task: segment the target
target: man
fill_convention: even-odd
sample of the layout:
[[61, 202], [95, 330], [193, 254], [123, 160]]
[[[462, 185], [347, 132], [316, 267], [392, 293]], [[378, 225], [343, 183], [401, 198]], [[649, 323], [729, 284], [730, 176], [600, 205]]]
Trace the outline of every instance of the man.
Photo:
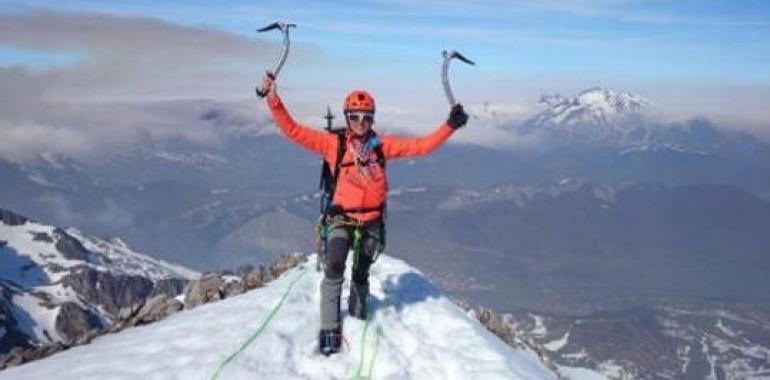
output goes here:
[[[369, 288], [368, 278], [371, 265], [384, 248], [384, 225], [383, 220], [388, 188], [384, 162], [390, 159], [426, 155], [441, 146], [454, 131], [466, 124], [468, 117], [460, 104], [452, 107], [447, 121], [431, 133], [419, 138], [405, 138], [393, 136], [381, 136], [372, 130], [376, 108], [374, 99], [368, 92], [361, 90], [352, 91], [346, 98], [343, 106], [347, 127], [343, 138], [298, 124], [287, 111], [277, 93], [274, 79], [269, 74], [264, 77], [259, 89], [266, 97], [267, 104], [278, 126], [289, 139], [324, 157], [332, 171], [339, 167], [339, 173], [332, 173], [336, 179], [336, 185], [331, 202], [326, 228], [328, 245], [325, 261], [324, 277], [321, 284], [321, 329], [319, 335], [319, 351], [327, 356], [339, 351], [342, 338], [341, 331], [340, 299], [346, 260], [350, 248], [354, 250], [352, 281], [348, 304], [350, 315], [360, 319], [366, 319]], [[338, 167], [336, 163], [340, 141], [345, 143], [344, 154]]]

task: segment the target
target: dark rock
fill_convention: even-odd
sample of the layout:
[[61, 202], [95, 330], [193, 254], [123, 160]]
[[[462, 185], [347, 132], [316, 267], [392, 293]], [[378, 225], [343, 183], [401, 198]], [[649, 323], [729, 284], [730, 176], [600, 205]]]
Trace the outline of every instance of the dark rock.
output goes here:
[[89, 268], [83, 268], [62, 278], [62, 285], [71, 288], [80, 295], [85, 303], [94, 306], [101, 306], [110, 314], [114, 316], [123, 308], [130, 307], [143, 304], [145, 299], [153, 292], [154, 285], [152, 281], [144, 277], [139, 276], [117, 275]]
[[475, 312], [478, 320], [486, 329], [494, 334], [511, 346], [517, 347], [521, 347], [520, 341], [517, 337], [515, 331], [496, 313], [490, 309], [482, 307], [476, 307]]
[[269, 270], [273, 277], [271, 280], [277, 277], [281, 274], [288, 270], [297, 266], [307, 261], [306, 255], [302, 254], [284, 254], [279, 257], [276, 261], [271, 264]]
[[22, 364], [23, 362], [23, 355], [25, 348], [17, 347], [12, 350], [7, 354], [0, 357], [0, 370], [1, 370]]
[[267, 282], [268, 272], [262, 265], [258, 267], [250, 267], [249, 271], [245, 272], [241, 275], [241, 281], [243, 285], [246, 290], [250, 290], [261, 287]]
[[191, 281], [185, 289], [185, 309], [191, 309], [200, 305], [211, 302], [221, 300], [225, 298], [224, 288], [225, 280], [216, 273], [208, 273], [198, 280]]
[[28, 220], [28, 219], [20, 215], [14, 213], [10, 211], [0, 208], [0, 220], [5, 224], [11, 226], [16, 226], [25, 224]]
[[155, 322], [164, 318], [181, 310], [183, 310], [184, 306], [181, 302], [164, 294], [162, 294], [154, 297], [149, 300], [145, 304], [131, 320], [129, 324], [131, 326], [136, 326]]
[[49, 243], [53, 243], [53, 241], [54, 241], [52, 237], [46, 233], [31, 232], [33, 235], [33, 241], [40, 241]]
[[142, 276], [126, 275], [116, 275], [84, 266], [74, 273], [63, 276], [62, 283], [66, 286], [73, 288], [84, 300], [87, 304], [95, 306], [102, 306], [111, 316], [116, 317], [125, 309], [136, 310], [144, 304], [146, 299], [159, 295], [175, 296], [181, 293], [187, 281], [183, 279], [165, 279], [154, 282]]
[[181, 294], [184, 290], [185, 286], [189, 281], [185, 279], [171, 278], [169, 279], [165, 279], [159, 280], [154, 283], [154, 287], [150, 297], [153, 297], [159, 295], [166, 295], [172, 297]]
[[78, 260], [88, 262], [92, 262], [88, 259], [93, 260], [95, 255], [86, 249], [79, 241], [62, 230], [58, 228], [55, 228], [54, 233], [57, 239], [55, 246], [58, 251], [62, 253], [65, 258], [72, 260]]
[[237, 276], [235, 280], [226, 280], [224, 286], [223, 292], [224, 294], [224, 298], [227, 298], [244, 293], [246, 289], [245, 290], [243, 283]]
[[307, 261], [307, 256], [300, 254], [285, 254], [280, 257], [267, 268], [251, 266], [241, 267], [236, 273], [240, 273], [240, 279], [235, 275], [212, 273], [208, 273], [198, 280], [190, 282], [185, 290], [185, 309], [191, 309], [202, 304], [220, 300], [260, 287], [276, 278], [289, 269]]
[[19, 348], [14, 349], [7, 355], [0, 357], [0, 371], [11, 367], [16, 366], [35, 360], [44, 358], [69, 348], [69, 346], [58, 342], [40, 346], [30, 347], [25, 349]]
[[12, 305], [10, 301], [13, 292], [0, 281], [0, 327], [4, 328], [5, 332], [0, 337], [0, 355], [6, 354], [17, 348], [23, 349], [32, 346], [30, 339], [20, 328], [17, 321], [12, 312]]
[[529, 350], [535, 353], [544, 364], [553, 370], [558, 372], [558, 368], [546, 349], [530, 339], [526, 339], [518, 334], [515, 328], [508, 323], [497, 313], [491, 309], [480, 306], [474, 306], [464, 300], [456, 300], [455, 302], [460, 308], [472, 311], [475, 316], [478, 320], [487, 330], [495, 335], [502, 340], [508, 345], [515, 348]]
[[66, 302], [61, 305], [55, 321], [55, 329], [60, 333], [67, 343], [78, 342], [91, 331], [103, 329], [105, 325], [101, 318], [92, 311], [84, 309], [74, 302]]

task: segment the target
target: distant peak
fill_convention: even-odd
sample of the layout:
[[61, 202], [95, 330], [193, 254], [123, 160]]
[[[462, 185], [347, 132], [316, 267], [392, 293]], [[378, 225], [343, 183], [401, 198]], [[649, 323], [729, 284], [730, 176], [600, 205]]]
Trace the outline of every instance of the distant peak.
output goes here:
[[12, 211], [0, 208], [0, 222], [9, 226], [13, 226], [24, 225], [29, 219], [23, 216]]
[[543, 104], [546, 108], [529, 121], [529, 126], [535, 128], [543, 126], [589, 125], [610, 126], [620, 119], [630, 116], [642, 114], [652, 107], [652, 103], [639, 95], [625, 91], [618, 91], [601, 87], [594, 87], [581, 91], [570, 97], [565, 97], [560, 94], [545, 94], [540, 97], [539, 103]]

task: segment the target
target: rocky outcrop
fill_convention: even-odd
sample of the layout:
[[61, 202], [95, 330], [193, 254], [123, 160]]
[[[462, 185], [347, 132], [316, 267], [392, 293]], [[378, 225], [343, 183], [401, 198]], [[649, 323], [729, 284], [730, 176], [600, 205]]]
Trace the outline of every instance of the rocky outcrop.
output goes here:
[[[53, 303], [48, 294], [36, 292], [28, 294], [38, 298], [39, 306], [50, 309], [59, 308], [53, 325], [63, 341], [43, 344], [31, 340], [24, 332], [19, 329], [11, 311], [12, 306], [9, 301], [15, 291], [0, 284], [0, 325], [5, 333], [0, 335], [0, 370], [48, 356], [73, 346], [89, 343], [94, 337], [109, 332], [119, 331], [127, 327], [154, 322], [183, 309], [183, 304], [172, 297], [181, 293], [188, 280], [180, 279], [165, 279], [153, 281], [140, 276], [117, 275], [84, 266], [62, 277], [61, 284], [77, 293], [80, 302], [89, 308], [85, 308], [76, 302]], [[78, 245], [69, 245], [77, 252]], [[104, 315], [97, 314], [94, 310], [100, 310]]]
[[14, 213], [10, 211], [0, 208], [0, 221], [7, 225], [12, 226], [16, 226], [25, 224], [28, 220], [28, 219], [20, 215]]
[[191, 309], [203, 304], [221, 300], [226, 298], [225, 289], [225, 281], [218, 273], [208, 273], [198, 280], [190, 282], [185, 291], [185, 309]]
[[190, 282], [185, 290], [185, 309], [191, 309], [203, 304], [220, 300], [260, 287], [276, 278], [286, 271], [306, 261], [306, 256], [297, 254], [287, 254], [280, 257], [268, 267], [260, 266], [248, 266], [239, 269], [236, 274], [223, 274], [211, 273], [204, 275], [201, 279]]
[[[91, 311], [83, 309], [75, 303], [64, 303], [56, 321], [57, 331], [67, 337], [67, 342], [58, 342], [37, 346], [17, 347], [8, 354], [0, 357], [0, 370], [49, 356], [74, 346], [89, 343], [94, 337], [107, 333], [114, 333], [130, 327], [152, 323], [182, 310], [228, 298], [252, 289], [258, 288], [275, 279], [286, 271], [306, 261], [306, 256], [297, 254], [288, 254], [282, 256], [269, 266], [245, 267], [233, 273], [210, 273], [188, 284], [185, 280], [170, 279], [153, 282], [138, 276], [117, 276], [85, 268], [65, 277], [62, 282], [76, 289], [78, 293], [84, 295], [88, 304], [108, 310], [110, 314], [115, 316], [114, 321], [109, 326]], [[185, 299], [184, 304], [174, 297], [183, 292]], [[0, 298], [0, 309], [4, 306]], [[0, 313], [1, 321], [5, 313]]]
[[58, 251], [62, 253], [65, 258], [72, 260], [77, 260], [87, 262], [92, 262], [96, 257], [83, 246], [81, 242], [76, 239], [59, 228], [55, 228], [54, 233], [56, 242], [55, 246]]
[[481, 306], [475, 306], [464, 300], [454, 300], [459, 307], [468, 311], [488, 330], [510, 346], [515, 348], [529, 350], [536, 354], [542, 362], [550, 368], [558, 373], [558, 367], [549, 355], [546, 349], [527, 338], [520, 335], [512, 325], [504, 320], [502, 316], [491, 309]]
[[117, 316], [122, 309], [141, 307], [145, 300], [153, 296], [163, 294], [170, 296], [175, 296], [181, 291], [186, 283], [186, 280], [178, 279], [167, 279], [154, 282], [142, 276], [116, 275], [86, 267], [65, 276], [62, 280], [63, 285], [71, 288], [80, 295], [83, 301], [89, 305], [100, 306], [111, 315]]
[[184, 309], [184, 304], [177, 299], [164, 294], [160, 294], [151, 298], [138, 309], [126, 309], [122, 310], [118, 321], [110, 327], [109, 332], [112, 333], [120, 331], [128, 327], [139, 326], [155, 322]]
[[26, 348], [32, 346], [28, 338], [24, 333], [19, 330], [18, 324], [12, 312], [12, 305], [10, 301], [11, 297], [11, 290], [4, 284], [0, 280], [0, 328], [2, 332], [0, 342], [0, 356], [10, 351], [15, 348]]
[[482, 325], [484, 325], [486, 329], [494, 334], [511, 346], [516, 347], [523, 348], [521, 341], [517, 336], [513, 328], [508, 324], [496, 313], [490, 309], [482, 307], [476, 307], [475, 309], [477, 318]]
[[179, 311], [183, 310], [184, 306], [179, 300], [170, 297], [166, 295], [158, 295], [147, 302], [140, 310], [136, 317], [132, 318], [132, 326], [147, 324], [160, 320]]
[[33, 240], [34, 241], [52, 243], [54, 242], [54, 240], [49, 234], [41, 232], [37, 233], [34, 233]]
[[155, 281], [153, 289], [150, 295], [152, 297], [159, 295], [175, 296], [181, 294], [185, 288], [189, 281], [185, 280], [177, 279], [163, 279]]
[[64, 339], [64, 343], [72, 343], [77, 341], [83, 337], [94, 331], [99, 331], [105, 327], [104, 323], [100, 317], [95, 313], [89, 310], [85, 309], [73, 302], [67, 302], [61, 305], [56, 317], [55, 324], [57, 331]]
[[7, 355], [0, 357], [0, 370], [16, 366], [35, 360], [49, 356], [68, 348], [68, 345], [59, 342], [50, 344], [42, 346], [35, 346], [27, 348], [22, 348], [18, 347], [14, 349]]

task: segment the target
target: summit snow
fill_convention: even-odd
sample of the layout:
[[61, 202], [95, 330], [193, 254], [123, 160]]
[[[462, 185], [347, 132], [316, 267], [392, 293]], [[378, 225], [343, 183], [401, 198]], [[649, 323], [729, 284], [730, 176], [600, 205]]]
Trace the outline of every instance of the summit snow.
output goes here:
[[81, 379], [128, 378], [185, 379], [195, 378], [224, 379], [331, 379], [354, 378], [403, 379], [557, 379], [559, 375], [575, 379], [602, 379], [600, 374], [586, 370], [545, 365], [534, 351], [510, 347], [486, 330], [473, 316], [459, 308], [421, 273], [400, 260], [383, 255], [372, 268], [370, 306], [373, 312], [370, 322], [355, 319], [343, 313], [345, 344], [342, 353], [326, 358], [317, 353], [317, 335], [319, 287], [322, 273], [315, 270], [315, 255], [306, 263], [285, 273], [282, 277], [262, 288], [215, 303], [177, 314], [156, 323], [100, 337], [88, 345], [76, 347], [51, 357], [0, 373], [0, 379], [35, 379], [48, 378]]

